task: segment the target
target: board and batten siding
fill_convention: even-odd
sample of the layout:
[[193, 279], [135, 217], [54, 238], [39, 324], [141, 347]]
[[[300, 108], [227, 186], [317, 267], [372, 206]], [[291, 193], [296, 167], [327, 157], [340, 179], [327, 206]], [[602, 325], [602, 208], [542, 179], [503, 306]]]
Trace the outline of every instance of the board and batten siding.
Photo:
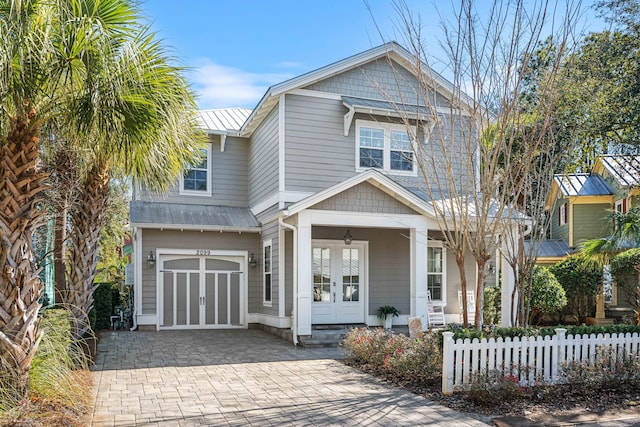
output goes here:
[[[395, 61], [391, 61], [392, 66], [387, 59], [379, 59], [355, 68], [351, 69], [344, 72], [308, 86], [305, 89], [334, 93], [354, 97], [376, 99], [416, 105], [424, 104], [424, 91], [414, 75]], [[436, 102], [437, 106], [445, 107], [451, 105], [444, 96], [438, 95]]]
[[278, 191], [278, 168], [279, 162], [278, 158], [279, 124], [278, 113], [280, 109], [276, 106], [267, 116], [254, 132], [252, 136], [248, 154], [249, 158], [248, 180], [249, 190], [249, 206], [254, 206]]
[[263, 305], [264, 291], [264, 279], [263, 275], [264, 267], [264, 255], [262, 251], [260, 252], [258, 269], [260, 274], [259, 280], [260, 284], [260, 291], [256, 303], [259, 307], [258, 313], [266, 314], [274, 316], [278, 316], [279, 288], [278, 286], [279, 282], [279, 225], [277, 221], [273, 221], [263, 225], [263, 229], [261, 237], [261, 248], [264, 241], [271, 240], [272, 246], [271, 253], [272, 257], [271, 270], [272, 274], [271, 278], [272, 296], [271, 307]]
[[244, 207], [248, 206], [248, 162], [249, 142], [247, 138], [227, 137], [224, 152], [221, 152], [221, 141], [219, 135], [210, 135], [209, 140], [211, 144], [211, 154], [212, 169], [209, 183], [212, 189], [212, 196], [196, 196], [180, 195], [178, 179], [166, 194], [156, 196], [141, 189], [138, 199], [146, 201], [157, 201], [178, 202], [188, 204], [199, 204]]
[[573, 210], [574, 246], [588, 239], [603, 238], [611, 234], [611, 224], [610, 213], [611, 205], [608, 203], [601, 203], [599, 204], [574, 204]]
[[[143, 229], [142, 255], [142, 301], [141, 314], [156, 314], [156, 269], [148, 266], [146, 262], [146, 254], [159, 248], [174, 249], [241, 250], [257, 254], [261, 253], [261, 239], [259, 233], [228, 233], [188, 231]], [[255, 312], [262, 306], [261, 286], [262, 280], [259, 269], [248, 268], [248, 298], [249, 312]], [[254, 295], [260, 295], [260, 307], [256, 303], [257, 299]]]

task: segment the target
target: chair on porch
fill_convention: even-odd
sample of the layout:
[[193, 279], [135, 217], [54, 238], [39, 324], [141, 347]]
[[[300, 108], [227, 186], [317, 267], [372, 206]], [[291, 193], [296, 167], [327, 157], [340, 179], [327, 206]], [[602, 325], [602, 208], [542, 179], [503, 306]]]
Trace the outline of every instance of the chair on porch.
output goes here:
[[427, 292], [427, 320], [429, 328], [440, 327], [446, 326], [445, 314], [442, 306], [438, 306], [434, 305], [432, 299], [430, 289]]
[[[467, 312], [470, 314], [475, 313], [475, 295], [473, 291], [467, 291], [466, 296]], [[460, 323], [464, 322], [463, 321], [463, 310], [462, 291], [458, 289], [458, 297], [459, 309]]]

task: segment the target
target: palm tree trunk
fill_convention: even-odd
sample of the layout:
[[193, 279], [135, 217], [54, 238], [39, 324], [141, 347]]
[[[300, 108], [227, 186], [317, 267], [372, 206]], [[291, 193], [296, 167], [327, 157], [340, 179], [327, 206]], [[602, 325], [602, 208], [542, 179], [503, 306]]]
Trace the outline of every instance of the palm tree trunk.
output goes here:
[[31, 116], [11, 120], [11, 125], [5, 141], [0, 141], [1, 178], [0, 183], [0, 363], [0, 372], [9, 376], [14, 382], [17, 392], [23, 396], [28, 391], [28, 381], [31, 362], [37, 348], [40, 337], [38, 314], [41, 305], [39, 301], [44, 288], [38, 277], [32, 244], [32, 233], [41, 223], [44, 214], [38, 209], [39, 195], [45, 188], [45, 181], [47, 174], [40, 169], [38, 124], [31, 122]]
[[65, 300], [74, 315], [74, 321], [72, 327], [72, 337], [79, 339], [83, 338], [90, 330], [88, 315], [93, 306], [93, 295], [95, 287], [93, 282], [97, 272], [96, 267], [98, 262], [100, 235], [106, 223], [106, 213], [109, 196], [109, 185], [108, 162], [102, 161], [97, 161], [88, 173], [78, 198], [78, 205], [71, 214], [72, 228], [70, 235], [69, 265], [70, 271]]

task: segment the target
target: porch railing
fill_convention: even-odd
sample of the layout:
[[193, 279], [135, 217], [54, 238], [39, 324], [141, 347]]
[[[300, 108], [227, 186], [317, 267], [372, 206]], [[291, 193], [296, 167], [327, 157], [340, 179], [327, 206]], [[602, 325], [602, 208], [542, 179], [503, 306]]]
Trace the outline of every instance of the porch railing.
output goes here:
[[557, 383], [562, 381], [563, 368], [569, 363], [578, 361], [594, 363], [599, 354], [605, 354], [613, 360], [640, 352], [640, 338], [638, 333], [628, 334], [566, 335], [566, 329], [557, 328], [554, 336], [537, 337], [474, 339], [459, 339], [454, 341], [452, 332], [444, 332], [442, 384], [442, 393], [449, 394], [470, 384], [476, 376], [494, 374], [499, 378], [503, 378], [517, 382], [521, 385], [535, 385], [539, 380], [548, 383]]

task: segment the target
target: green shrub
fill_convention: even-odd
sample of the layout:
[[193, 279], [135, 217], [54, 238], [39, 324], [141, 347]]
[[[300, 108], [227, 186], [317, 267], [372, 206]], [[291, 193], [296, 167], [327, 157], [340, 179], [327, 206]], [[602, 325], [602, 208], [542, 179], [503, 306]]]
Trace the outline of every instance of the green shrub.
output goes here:
[[635, 310], [636, 315], [633, 324], [637, 323], [640, 318], [640, 248], [635, 248], [623, 252], [614, 257], [611, 262], [611, 273], [618, 286], [624, 298]]
[[94, 307], [89, 316], [93, 330], [107, 329], [111, 328], [111, 323], [110, 316], [115, 315], [115, 306], [119, 304], [119, 291], [116, 284], [111, 283], [100, 283], [94, 291]]
[[433, 383], [439, 381], [441, 377], [442, 361], [442, 354], [439, 346], [437, 333], [433, 332], [422, 334], [417, 338], [413, 339], [400, 334], [394, 334], [381, 329], [358, 328], [350, 331], [342, 344], [349, 358], [359, 363], [369, 365], [374, 369], [384, 371], [401, 380], [418, 381], [425, 383]]
[[540, 266], [535, 266], [533, 270], [533, 276], [531, 280], [531, 298], [530, 305], [531, 311], [529, 323], [535, 325], [539, 323], [543, 314], [549, 314], [559, 311], [567, 305], [567, 297], [564, 289], [556, 278], [547, 268]]
[[499, 324], [501, 320], [501, 291], [500, 287], [496, 286], [489, 286], [484, 288], [484, 294], [483, 317], [485, 324]]
[[558, 323], [565, 323], [567, 316], [571, 316], [579, 323], [584, 323], [587, 317], [593, 313], [594, 305], [594, 297], [600, 291], [602, 284], [602, 269], [599, 264], [584, 256], [577, 255], [573, 255], [566, 258], [548, 269], [555, 276], [565, 290], [567, 301], [567, 305], [561, 310], [557, 311]]

